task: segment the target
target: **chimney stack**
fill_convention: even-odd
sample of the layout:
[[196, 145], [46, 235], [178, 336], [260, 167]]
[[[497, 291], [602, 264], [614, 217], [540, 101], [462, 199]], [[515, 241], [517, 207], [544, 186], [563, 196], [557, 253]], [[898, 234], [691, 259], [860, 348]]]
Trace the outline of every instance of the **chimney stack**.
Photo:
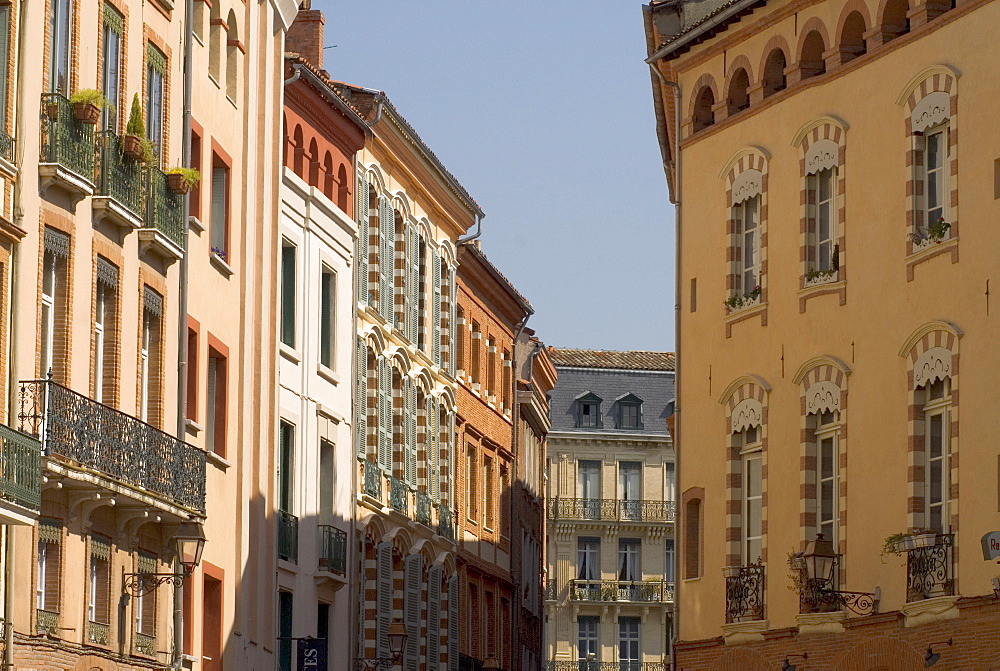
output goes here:
[[324, 22], [323, 13], [319, 10], [301, 9], [286, 35], [286, 51], [297, 53], [318, 70], [323, 70]]

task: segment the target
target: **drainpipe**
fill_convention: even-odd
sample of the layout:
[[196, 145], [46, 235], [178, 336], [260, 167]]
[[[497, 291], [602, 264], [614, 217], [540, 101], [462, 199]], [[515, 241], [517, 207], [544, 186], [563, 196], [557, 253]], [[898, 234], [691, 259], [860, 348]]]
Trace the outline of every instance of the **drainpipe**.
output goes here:
[[[461, 238], [456, 241], [456, 247], [471, 243], [482, 235], [482, 220], [485, 215], [481, 214], [476, 214], [476, 233], [473, 234], [465, 238]], [[518, 332], [520, 336], [520, 330], [523, 330], [523, 323]]]
[[[186, 437], [187, 375], [187, 328], [189, 263], [188, 256], [190, 197], [188, 192], [183, 199], [184, 226], [182, 236], [182, 256], [180, 262], [178, 314], [178, 349], [177, 414], [176, 437], [183, 442]], [[192, 76], [192, 50], [193, 0], [186, 0], [183, 41], [183, 104], [181, 165], [189, 166], [191, 162]], [[170, 668], [179, 669], [183, 667], [183, 637], [184, 627], [183, 598], [183, 584], [176, 584], [174, 588], [174, 611], [173, 615], [174, 641], [174, 658]], [[178, 570], [184, 572], [180, 566], [178, 557]], [[184, 579], [191, 580], [193, 575]]]
[[674, 150], [673, 155], [674, 181], [675, 229], [675, 250], [677, 261], [675, 265], [675, 368], [674, 429], [672, 440], [675, 469], [675, 546], [674, 569], [675, 595], [672, 617], [672, 627], [669, 650], [672, 670], [677, 668], [673, 653], [673, 648], [679, 640], [679, 629], [680, 613], [677, 587], [681, 578], [682, 550], [676, 547], [676, 539], [683, 537], [682, 526], [684, 522], [680, 504], [681, 462], [679, 449], [681, 432], [680, 396], [681, 366], [681, 330], [680, 325], [681, 313], [682, 277], [680, 259], [680, 253], [682, 240], [681, 209], [682, 200], [681, 193], [682, 178], [681, 167], [680, 132], [681, 88], [679, 82], [666, 80], [654, 63], [648, 63], [652, 71], [663, 85], [674, 89]]
[[296, 64], [292, 65], [294, 71], [293, 75], [289, 78], [284, 81], [284, 86], [288, 86], [298, 81], [301, 76], [301, 66]]

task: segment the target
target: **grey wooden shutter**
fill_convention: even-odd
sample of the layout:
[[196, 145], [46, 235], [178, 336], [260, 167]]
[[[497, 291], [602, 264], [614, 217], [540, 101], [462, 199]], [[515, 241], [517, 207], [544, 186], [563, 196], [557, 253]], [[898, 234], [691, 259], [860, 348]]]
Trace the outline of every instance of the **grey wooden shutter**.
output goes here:
[[441, 282], [442, 278], [441, 257], [435, 250], [433, 256], [433, 268], [432, 272], [433, 290], [432, 327], [432, 359], [435, 364], [441, 366]]
[[416, 478], [417, 462], [416, 455], [417, 451], [416, 440], [417, 429], [416, 416], [417, 412], [416, 405], [416, 388], [411, 379], [407, 376], [404, 380], [404, 430], [405, 452], [405, 465], [404, 475], [407, 485], [413, 488], [416, 484]]
[[385, 469], [391, 469], [392, 463], [392, 371], [390, 362], [384, 357], [379, 357], [378, 364], [378, 383], [379, 387], [378, 400], [378, 417], [379, 421], [378, 442], [378, 463]]
[[368, 373], [367, 365], [368, 357], [368, 350], [366, 340], [359, 338], [357, 342], [357, 393], [355, 419], [355, 434], [356, 456], [360, 459], [365, 459], [367, 451], [367, 429], [368, 395], [367, 391]]
[[383, 542], [377, 546], [377, 564], [376, 568], [377, 578], [377, 649], [379, 657], [388, 657], [390, 653], [388, 642], [388, 633], [392, 618], [393, 589], [392, 570], [392, 548], [390, 542]]
[[449, 329], [448, 338], [448, 354], [447, 371], [454, 378], [456, 370], [457, 304], [458, 303], [456, 280], [456, 272], [455, 268], [449, 268], [448, 287], [449, 285], [449, 318], [448, 325]]
[[357, 301], [363, 304], [369, 304], [368, 277], [369, 235], [369, 186], [367, 175], [362, 175], [358, 187], [359, 191], [357, 216], [359, 225], [358, 242], [358, 251], [356, 260], [358, 276], [358, 292]]
[[393, 322], [393, 305], [394, 301], [393, 290], [394, 256], [394, 214], [390, 201], [383, 196], [379, 201], [379, 237], [380, 241], [379, 272], [380, 283], [379, 290], [379, 313], [391, 326]]
[[458, 576], [453, 576], [448, 581], [448, 663], [449, 671], [459, 671], [459, 648], [458, 631], [459, 627], [458, 619], [459, 585]]
[[419, 671], [420, 633], [422, 555], [416, 554], [407, 557], [405, 561], [404, 586], [404, 624], [407, 635], [404, 662], [404, 670], [409, 671]]
[[430, 497], [434, 503], [439, 503], [440, 499], [439, 464], [440, 459], [439, 448], [439, 420], [437, 399], [429, 395], [425, 400], [426, 410], [426, 423], [428, 434], [427, 447], [428, 453], [430, 489]]
[[440, 645], [441, 641], [440, 610], [442, 569], [440, 565], [435, 565], [429, 568], [428, 577], [427, 623], [426, 629], [427, 635], [426, 648], [427, 662], [426, 666], [429, 671], [440, 671]]
[[416, 229], [412, 226], [407, 226], [407, 273], [406, 283], [407, 309], [406, 314], [407, 336], [412, 343], [417, 343], [419, 334], [419, 310], [420, 280], [419, 273], [420, 263], [419, 252], [420, 248], [419, 239]]

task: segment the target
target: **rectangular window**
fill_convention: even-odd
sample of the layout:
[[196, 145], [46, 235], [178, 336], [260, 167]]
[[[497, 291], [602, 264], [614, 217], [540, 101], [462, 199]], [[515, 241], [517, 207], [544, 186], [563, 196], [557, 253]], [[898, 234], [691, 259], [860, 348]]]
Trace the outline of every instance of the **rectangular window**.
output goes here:
[[675, 566], [676, 556], [675, 539], [671, 538], [664, 539], [665, 549], [664, 579], [670, 586], [675, 582]]
[[72, 50], [73, 34], [72, 30], [73, 0], [51, 0], [49, 57], [50, 55], [49, 90], [66, 96], [70, 95], [71, 77], [71, 60], [70, 55]]
[[293, 671], [293, 654], [292, 627], [294, 611], [293, 593], [280, 591], [278, 602], [279, 617], [278, 630], [279, 639], [278, 644], [278, 665], [279, 671]]
[[837, 414], [833, 412], [824, 412], [819, 415], [819, 425], [816, 438], [818, 467], [817, 478], [817, 499], [816, 503], [817, 519], [817, 531], [837, 546], [838, 511], [839, 507], [838, 477], [839, 471], [837, 441]]
[[930, 532], [943, 533], [949, 529], [948, 502], [950, 483], [949, 470], [950, 434], [949, 427], [950, 379], [943, 380], [939, 379], [925, 387], [924, 421], [925, 465], [925, 526]]
[[578, 648], [578, 660], [599, 661], [599, 626], [600, 618], [597, 616], [578, 616], [578, 632], [577, 636]]
[[497, 351], [495, 338], [489, 337], [487, 340], [487, 396], [496, 398], [496, 380], [497, 358]]
[[163, 302], [162, 296], [145, 285], [143, 295], [143, 306], [141, 332], [139, 371], [139, 414], [141, 420], [159, 426], [161, 418], [159, 414], [160, 406], [161, 369], [162, 361], [161, 336], [161, 325]]
[[320, 347], [320, 363], [331, 370], [334, 366], [335, 326], [336, 305], [335, 301], [336, 279], [335, 272], [323, 265], [320, 278], [320, 327], [319, 331]]
[[641, 546], [641, 539], [633, 538], [619, 538], [618, 567], [618, 580], [627, 582], [640, 581], [642, 577], [639, 562]]
[[[89, 622], [107, 626], [110, 622], [110, 540], [104, 537], [95, 535], [91, 537], [91, 546], [89, 568], [87, 617]], [[90, 628], [88, 642], [99, 642], [97, 630]]]
[[665, 481], [664, 492], [664, 500], [667, 502], [671, 502], [676, 501], [676, 483], [675, 466], [673, 462], [668, 462], [664, 464], [664, 477]]
[[480, 326], [478, 322], [472, 321], [471, 346], [471, 376], [472, 382], [477, 384], [481, 382], [480, 360], [481, 354], [480, 350], [482, 345]]
[[102, 126], [106, 130], [117, 131], [117, 123], [121, 109], [121, 97], [120, 93], [121, 69], [122, 38], [124, 31], [124, 17], [111, 5], [105, 2], [104, 9], [103, 31], [102, 78], [102, 92], [108, 103], [104, 108]]
[[625, 429], [636, 429], [640, 428], [640, 406], [635, 403], [620, 403], [620, 428]]
[[316, 637], [322, 639], [329, 639], [330, 615], [330, 603], [318, 602], [317, 605], [317, 632]]
[[494, 506], [495, 502], [494, 487], [494, 474], [493, 459], [489, 457], [484, 457], [484, 526], [488, 529], [494, 529]]
[[0, 133], [6, 135], [7, 117], [6, 102], [9, 97], [10, 87], [8, 63], [10, 54], [10, 25], [11, 9], [9, 4], [0, 5], [0, 104]]
[[456, 344], [456, 365], [458, 369], [457, 375], [462, 376], [466, 370], [465, 356], [466, 342], [466, 336], [467, 330], [465, 326], [464, 310], [460, 307], [457, 309]]
[[281, 250], [281, 342], [290, 347], [295, 348], [296, 308], [295, 304], [296, 296], [296, 247], [287, 241], [283, 239]]
[[[202, 168], [202, 137], [196, 130], [191, 129], [191, 143], [190, 166], [201, 172]], [[200, 181], [191, 188], [189, 198], [189, 215], [201, 220], [201, 183]], [[204, 6], [205, 2], [196, 2], [196, 7]]]
[[319, 466], [320, 470], [319, 477], [319, 523], [324, 524], [331, 524], [334, 510], [334, 445], [328, 441], [320, 439]]
[[203, 594], [202, 661], [201, 668], [207, 671], [222, 671], [223, 623], [223, 583], [221, 576], [217, 577], [204, 573]]
[[228, 360], [225, 355], [211, 346], [209, 350], [207, 375], [206, 432], [206, 445], [208, 450], [224, 458], [227, 451], [227, 403], [228, 381]]
[[229, 204], [230, 172], [228, 167], [221, 163], [217, 155], [212, 167], [211, 200], [211, 219], [210, 223], [211, 251], [228, 262], [229, 240]]
[[[153, 590], [152, 592], [135, 597], [134, 602], [135, 632], [147, 636], [154, 637], [156, 632], [156, 597], [157, 591]], [[137, 558], [137, 573], [156, 573], [157, 567], [157, 558], [155, 554], [139, 550]]]
[[197, 331], [189, 326], [187, 332], [187, 338], [186, 351], [187, 357], [186, 378], [186, 418], [192, 421], [197, 421], [198, 379], [198, 356], [199, 352], [198, 345], [199, 340]]
[[579, 497], [583, 499], [582, 503], [585, 519], [600, 519], [601, 491], [601, 461], [586, 461], [580, 460], [578, 464], [578, 481]]
[[503, 412], [507, 413], [511, 408], [512, 378], [512, 367], [511, 354], [510, 350], [504, 349], [502, 360], [503, 369], [501, 399], [501, 407]]
[[942, 221], [947, 221], [948, 215], [948, 171], [949, 145], [948, 141], [949, 131], [948, 125], [944, 124], [925, 132], [923, 139], [924, 143], [924, 198], [925, 226], [930, 226]]
[[466, 478], [467, 494], [468, 518], [474, 522], [478, 519], [478, 499], [476, 483], [477, 478], [476, 463], [476, 453], [474, 448], [470, 447], [467, 451], [467, 469]]
[[51, 371], [57, 380], [63, 379], [66, 370], [65, 343], [64, 332], [68, 298], [66, 290], [66, 276], [70, 245], [70, 238], [63, 233], [46, 227], [44, 234], [44, 248], [42, 274], [42, 291], [40, 308], [41, 328], [41, 339], [39, 353], [39, 376], [44, 377]]
[[700, 575], [701, 565], [701, 548], [700, 544], [701, 538], [701, 499], [692, 499], [685, 503], [684, 535], [683, 539], [684, 545], [684, 579], [696, 578]]
[[157, 156], [162, 158], [165, 154], [163, 145], [165, 120], [165, 78], [167, 69], [166, 56], [152, 44], [148, 44], [147, 52], [146, 85], [146, 137], [152, 144]]
[[[36, 609], [51, 615], [59, 614], [60, 609], [60, 581], [62, 526], [57, 520], [40, 520], [38, 526], [36, 601]], [[39, 617], [38, 620], [45, 621], [45, 617]]]
[[743, 443], [742, 478], [742, 503], [741, 508], [742, 516], [742, 546], [741, 551], [743, 564], [748, 565], [756, 562], [762, 555], [762, 502], [762, 455], [760, 450], [759, 427], [752, 427], [744, 430], [741, 435]]
[[642, 520], [642, 462], [619, 462], [619, 495], [623, 518], [631, 520]]
[[286, 421], [280, 421], [278, 472], [278, 507], [280, 511], [293, 513], [294, 459], [294, 426]]
[[629, 664], [629, 666], [622, 665], [622, 671], [633, 668], [631, 665], [640, 662], [639, 634], [640, 624], [640, 618], [636, 617], [626, 617], [620, 616], [618, 621], [619, 623], [619, 641], [618, 650], [619, 662]]
[[599, 580], [601, 575], [600, 566], [600, 537], [578, 537], [578, 556], [577, 579], [582, 580]]
[[734, 235], [737, 247], [737, 252], [735, 260], [735, 273], [737, 277], [735, 293], [746, 293], [751, 291], [759, 285], [760, 248], [759, 231], [759, 204], [760, 196], [755, 196], [733, 206], [733, 217], [735, 225]]
[[836, 174], [834, 168], [828, 168], [806, 176], [807, 195], [807, 208], [811, 238], [811, 259], [806, 270], [827, 271], [837, 269], [834, 262], [835, 232], [835, 186]]

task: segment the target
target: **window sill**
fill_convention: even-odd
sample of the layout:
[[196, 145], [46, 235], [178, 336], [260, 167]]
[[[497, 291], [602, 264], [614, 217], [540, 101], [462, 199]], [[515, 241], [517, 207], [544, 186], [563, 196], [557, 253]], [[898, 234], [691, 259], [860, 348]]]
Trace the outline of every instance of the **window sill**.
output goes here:
[[214, 252], [210, 252], [210, 260], [213, 266], [223, 274], [227, 278], [232, 276], [235, 272], [234, 270], [221, 256]]
[[299, 354], [291, 347], [283, 342], [279, 342], [279, 353], [284, 358], [295, 364], [299, 364], [301, 361]]
[[811, 278], [803, 276], [802, 280], [803, 284], [803, 288], [810, 288], [839, 282], [840, 276], [839, 268], [838, 270], [820, 272], [822, 273]]
[[337, 387], [340, 383], [340, 377], [333, 370], [321, 363], [317, 364], [317, 374], [324, 379]]
[[206, 454], [208, 463], [211, 463], [224, 472], [228, 470], [232, 465], [232, 463], [220, 455], [216, 454], [215, 452], [207, 451]]
[[914, 244], [910, 246], [911, 252], [906, 258], [907, 281], [912, 281], [914, 276], [914, 270], [915, 266], [939, 255], [947, 254], [951, 254], [951, 263], [957, 263], [959, 258], [958, 253], [959, 237], [952, 237], [945, 240], [925, 244], [919, 248]]
[[231, 104], [234, 109], [238, 109], [238, 106], [236, 102], [227, 93], [227, 101]]
[[196, 32], [192, 31], [192, 34], [191, 32], [193, 38], [200, 46], [204, 46], [204, 42], [202, 37], [199, 36]]
[[216, 86], [214, 87], [221, 89], [221, 85], [220, 84], [214, 76], [210, 73], [208, 75], [208, 79]]
[[185, 425], [187, 432], [192, 434], [196, 436], [203, 431], [203, 427], [192, 419], [189, 418], [185, 420]]
[[206, 227], [198, 218], [192, 215], [189, 215], [188, 220], [189, 228], [199, 234], [205, 231]]
[[725, 334], [726, 338], [731, 337], [732, 326], [737, 323], [751, 319], [758, 316], [760, 317], [761, 326], [766, 326], [767, 309], [768, 305], [766, 302], [758, 302], [752, 305], [743, 307], [736, 310], [728, 312], [725, 317]]
[[839, 305], [846, 305], [846, 279], [839, 279], [839, 272], [836, 279], [832, 279], [819, 283], [808, 284], [798, 291], [799, 309], [800, 314], [805, 313], [808, 300], [822, 295], [839, 294]]

